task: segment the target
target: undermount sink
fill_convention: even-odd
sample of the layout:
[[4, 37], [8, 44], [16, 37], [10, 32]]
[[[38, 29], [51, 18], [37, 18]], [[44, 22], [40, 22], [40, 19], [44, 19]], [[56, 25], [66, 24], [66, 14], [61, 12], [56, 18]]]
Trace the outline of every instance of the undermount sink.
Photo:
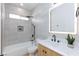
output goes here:
[[50, 44], [57, 47], [57, 45], [58, 47], [61, 42], [57, 43], [59, 42], [56, 42], [49, 40]]
[[51, 45], [56, 47], [66, 45], [66, 41], [64, 41], [64, 39], [57, 38], [56, 41], [52, 41], [52, 39], [47, 39], [48, 43], [49, 41]]

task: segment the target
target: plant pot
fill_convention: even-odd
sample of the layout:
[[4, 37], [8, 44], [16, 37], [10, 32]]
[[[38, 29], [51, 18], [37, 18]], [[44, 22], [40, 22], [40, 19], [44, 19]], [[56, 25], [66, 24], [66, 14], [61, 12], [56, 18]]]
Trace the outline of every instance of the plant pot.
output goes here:
[[74, 45], [70, 44], [68, 44], [66, 45], [70, 48], [74, 48]]

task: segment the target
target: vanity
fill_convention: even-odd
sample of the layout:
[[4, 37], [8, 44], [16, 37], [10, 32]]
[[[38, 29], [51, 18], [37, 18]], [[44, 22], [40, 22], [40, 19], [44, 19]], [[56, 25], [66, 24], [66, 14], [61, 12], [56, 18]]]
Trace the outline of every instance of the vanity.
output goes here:
[[38, 56], [60, 56], [62, 55], [57, 52], [46, 47], [41, 44], [38, 44]]
[[74, 48], [69, 48], [66, 43], [68, 43], [63, 41], [62, 41], [58, 44], [50, 41], [50, 39], [42, 39], [44, 40], [39, 39], [37, 40], [38, 44], [38, 50], [37, 55], [40, 56], [79, 56], [79, 47], [78, 46], [74, 46]]
[[[52, 46], [52, 43], [55, 43], [53, 42], [49, 40], [38, 40], [38, 54], [37, 52], [38, 56], [61, 56], [63, 55], [59, 53], [54, 50], [49, 48], [49, 47], [50, 46], [51, 48]], [[55, 44], [53, 45], [55, 48], [56, 44]], [[47, 45], [48, 45], [50, 45], [48, 47]]]

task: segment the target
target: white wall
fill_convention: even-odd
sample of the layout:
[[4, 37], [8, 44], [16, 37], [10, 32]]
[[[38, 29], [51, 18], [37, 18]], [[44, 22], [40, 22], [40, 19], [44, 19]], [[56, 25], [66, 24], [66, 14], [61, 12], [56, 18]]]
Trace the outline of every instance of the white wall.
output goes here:
[[[12, 13], [12, 14], [16, 14], [24, 16], [26, 16], [30, 15], [30, 12], [21, 8], [15, 7], [17, 6], [5, 4], [5, 19], [3, 19], [3, 24], [2, 24], [3, 26], [2, 30], [3, 28], [3, 46], [8, 46], [9, 45], [16, 44], [28, 41], [29, 40], [31, 40], [31, 21], [19, 20], [21, 19], [17, 20], [19, 19], [13, 19], [9, 18], [9, 14]], [[21, 32], [17, 31], [17, 26], [20, 26], [18, 25], [24, 26], [24, 31]]]
[[35, 29], [36, 31], [36, 38], [47, 38], [49, 35], [49, 31], [48, 33], [49, 29], [48, 31], [49, 27], [49, 23], [48, 25], [49, 19], [48, 21], [49, 17], [48, 14], [49, 10], [48, 12], [50, 5], [51, 4], [46, 3], [48, 4], [44, 3], [42, 3], [39, 5], [38, 6], [34, 11], [32, 15], [35, 17], [32, 19], [32, 20], [36, 27]]

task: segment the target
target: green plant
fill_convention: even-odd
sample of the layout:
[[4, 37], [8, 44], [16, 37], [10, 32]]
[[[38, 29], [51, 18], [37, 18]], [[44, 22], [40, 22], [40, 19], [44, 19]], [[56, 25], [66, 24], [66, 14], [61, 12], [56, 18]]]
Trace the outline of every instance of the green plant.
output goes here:
[[72, 39], [68, 33], [67, 38], [66, 40], [69, 42], [67, 43], [73, 45], [74, 40], [75, 42], [75, 37], [74, 39], [72, 35]]

